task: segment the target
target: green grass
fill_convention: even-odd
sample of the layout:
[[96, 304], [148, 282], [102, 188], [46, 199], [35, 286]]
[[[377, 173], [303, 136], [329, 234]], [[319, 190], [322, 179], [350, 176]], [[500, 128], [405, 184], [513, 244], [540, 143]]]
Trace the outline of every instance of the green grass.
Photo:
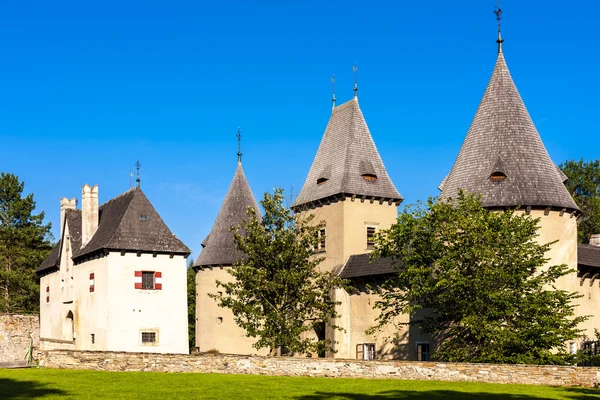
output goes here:
[[600, 389], [564, 388], [537, 386], [425, 381], [374, 380], [297, 377], [274, 377], [247, 375], [135, 372], [116, 372], [39, 369], [22, 369], [18, 370], [0, 370], [0, 399], [6, 400], [39, 398], [44, 399], [69, 398], [74, 399], [281, 399], [314, 400], [328, 399], [371, 400], [405, 399], [409, 400], [464, 399], [468, 400], [531, 399], [600, 399]]

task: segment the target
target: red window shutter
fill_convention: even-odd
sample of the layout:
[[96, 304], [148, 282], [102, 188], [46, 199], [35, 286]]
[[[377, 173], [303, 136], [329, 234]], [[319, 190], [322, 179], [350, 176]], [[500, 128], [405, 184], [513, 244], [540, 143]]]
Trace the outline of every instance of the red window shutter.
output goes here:
[[142, 289], [142, 271], [135, 271], [135, 289]]
[[49, 290], [49, 286], [46, 287], [46, 291], [48, 294]]
[[155, 272], [155, 290], [162, 290], [162, 273], [160, 272]]
[[46, 302], [48, 303], [50, 298], [49, 295], [49, 286], [47, 286], [46, 289]]
[[95, 281], [94, 278], [94, 273], [90, 273], [89, 280], [90, 278], [90, 287], [89, 291], [92, 292], [94, 292]]

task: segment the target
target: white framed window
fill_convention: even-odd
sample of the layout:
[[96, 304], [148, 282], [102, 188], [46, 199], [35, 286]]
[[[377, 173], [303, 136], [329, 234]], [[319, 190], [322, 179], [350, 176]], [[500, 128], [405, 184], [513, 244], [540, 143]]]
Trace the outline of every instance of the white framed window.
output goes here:
[[357, 359], [362, 360], [375, 360], [376, 352], [375, 354], [376, 347], [374, 343], [363, 343], [361, 344], [357, 344], [356, 349], [356, 355]]

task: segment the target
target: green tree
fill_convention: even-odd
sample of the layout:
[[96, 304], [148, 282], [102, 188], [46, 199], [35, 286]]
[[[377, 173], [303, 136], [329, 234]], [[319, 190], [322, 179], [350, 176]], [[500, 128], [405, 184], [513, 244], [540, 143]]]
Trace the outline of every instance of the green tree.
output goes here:
[[35, 274], [37, 268], [48, 255], [51, 249], [50, 223], [43, 225], [44, 213], [34, 214], [35, 204], [32, 193], [22, 198], [24, 185], [15, 175], [7, 173], [0, 173], [0, 312], [28, 312], [33, 313], [39, 311], [39, 288]]
[[577, 325], [588, 317], [574, 317], [574, 301], [580, 295], [556, 289], [553, 285], [556, 280], [570, 272], [566, 265], [547, 265], [545, 255], [551, 244], [539, 244], [535, 239], [539, 228], [537, 219], [515, 211], [491, 212], [482, 207], [479, 197], [460, 192], [454, 203], [429, 200], [425, 206], [410, 207], [400, 214], [396, 224], [378, 236], [375, 253], [376, 257], [392, 257], [398, 273], [383, 286], [380, 300], [375, 305], [382, 311], [372, 332], [394, 321], [395, 316], [411, 314], [411, 324], [417, 325], [424, 333], [431, 334], [438, 345], [433, 357], [438, 360], [464, 362], [563, 364], [572, 361], [569, 355], [564, 353], [564, 342], [582, 335]]
[[194, 263], [194, 260], [190, 258], [188, 263], [187, 276], [187, 292], [188, 314], [188, 331], [189, 345], [190, 351], [194, 350], [196, 346], [195, 341], [196, 315], [196, 285], [195, 280], [196, 276], [196, 272], [193, 267]]
[[582, 159], [578, 161], [571, 160], [561, 163], [559, 167], [568, 178], [565, 184], [575, 201], [580, 208], [583, 214], [578, 221], [578, 241], [585, 244], [589, 243], [590, 235], [600, 233], [600, 158], [593, 161], [586, 162]]
[[[294, 216], [291, 211], [283, 205], [284, 195], [282, 189], [275, 189], [273, 196], [266, 192], [261, 203], [265, 212], [262, 220], [257, 217], [255, 209], [248, 208], [247, 213], [249, 217], [242, 225], [235, 228], [235, 241], [238, 249], [246, 255], [227, 271], [234, 279], [231, 283], [217, 282], [224, 290], [222, 295], [212, 295], [220, 305], [232, 310], [236, 324], [246, 330], [247, 336], [259, 339], [253, 345], [256, 349], [268, 348], [272, 354], [279, 350], [288, 354], [333, 351], [333, 341], [329, 339], [321, 340], [311, 337], [312, 331], [321, 329], [325, 322], [330, 323], [337, 315], [335, 308], [337, 303], [331, 297], [332, 291], [343, 286], [345, 282], [331, 272], [319, 272], [318, 265], [323, 259], [315, 256], [313, 249], [318, 247], [319, 240], [318, 233], [322, 225], [311, 222], [313, 217]], [[341, 329], [332, 324], [331, 329]]]

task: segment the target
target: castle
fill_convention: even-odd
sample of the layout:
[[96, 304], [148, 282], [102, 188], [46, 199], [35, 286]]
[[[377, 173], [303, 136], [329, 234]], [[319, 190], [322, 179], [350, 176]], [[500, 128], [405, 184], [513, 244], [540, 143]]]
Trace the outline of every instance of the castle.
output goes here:
[[[74, 200], [61, 199], [61, 240], [38, 270], [41, 284], [41, 336], [46, 339], [46, 346], [65, 345], [78, 349], [172, 352], [187, 352], [185, 292], [185, 259], [191, 252], [169, 230], [139, 188], [134, 188], [98, 208], [97, 189], [85, 185], [82, 191], [82, 210], [76, 209]], [[368, 283], [384, 281], [394, 270], [387, 260], [368, 261], [375, 233], [388, 228], [395, 223], [402, 197], [388, 175], [360, 108], [356, 83], [354, 99], [332, 108], [330, 118], [304, 184], [292, 206], [295, 213], [310, 213], [324, 223], [324, 240], [319, 249], [324, 258], [320, 268], [350, 280], [358, 290], [351, 293], [339, 288], [334, 294], [340, 316], [335, 322], [343, 331], [326, 329], [315, 337], [335, 339], [335, 351], [327, 356], [339, 358], [428, 360], [433, 348], [433, 339], [408, 326], [400, 330], [390, 326], [377, 336], [364, 333], [379, 315], [373, 306], [378, 297], [368, 289]], [[595, 328], [600, 328], [600, 316], [595, 315], [600, 306], [597, 279], [600, 275], [600, 239], [596, 238], [588, 245], [577, 245], [577, 219], [581, 212], [564, 185], [566, 178], [551, 160], [512, 79], [506, 63], [499, 33], [497, 60], [491, 78], [454, 165], [439, 187], [442, 199], [455, 196], [459, 188], [480, 194], [484, 206], [492, 211], [520, 206], [522, 212], [540, 218], [539, 243], [555, 242], [547, 255], [551, 264], [566, 264], [575, 271], [556, 282], [557, 288], [581, 293], [576, 315], [593, 315], [581, 326], [590, 338]], [[210, 233], [202, 243], [202, 251], [195, 262], [197, 298], [196, 347], [201, 351], [216, 350], [223, 353], [266, 354], [268, 349], [257, 351], [243, 330], [236, 326], [230, 311], [219, 307], [209, 295], [218, 293], [216, 282], [231, 279], [227, 271], [240, 257], [230, 228], [245, 220], [247, 206], [259, 209], [242, 168], [241, 152], [238, 151], [238, 163], [231, 184]], [[572, 352], [584, 344], [574, 342], [567, 344]]]

